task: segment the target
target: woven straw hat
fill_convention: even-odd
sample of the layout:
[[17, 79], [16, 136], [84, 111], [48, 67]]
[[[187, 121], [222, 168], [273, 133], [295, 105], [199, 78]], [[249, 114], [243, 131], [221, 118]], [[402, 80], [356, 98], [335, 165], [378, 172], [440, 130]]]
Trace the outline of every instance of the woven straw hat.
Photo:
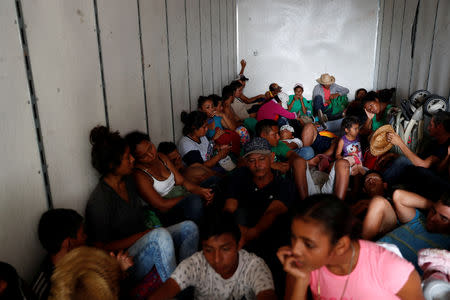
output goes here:
[[329, 74], [327, 73], [325, 73], [321, 75], [320, 78], [316, 79], [317, 82], [323, 85], [330, 85], [334, 83], [335, 82], [335, 78]]
[[90, 247], [83, 246], [68, 252], [57, 264], [51, 279], [52, 281], [50, 300], [76, 300], [81, 299], [100, 300], [118, 300], [119, 294], [119, 282], [121, 275], [120, 267], [116, 260], [107, 253], [102, 250]]
[[396, 133], [391, 125], [384, 125], [377, 129], [374, 133], [370, 141], [370, 151], [372, 155], [377, 156], [384, 154], [392, 148], [393, 144], [387, 141], [387, 133]]

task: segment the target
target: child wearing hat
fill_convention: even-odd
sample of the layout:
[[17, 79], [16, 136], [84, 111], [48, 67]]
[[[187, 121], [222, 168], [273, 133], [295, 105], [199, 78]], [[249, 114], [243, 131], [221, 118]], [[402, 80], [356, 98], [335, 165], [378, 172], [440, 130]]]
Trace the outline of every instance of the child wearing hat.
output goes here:
[[282, 125], [280, 129], [280, 140], [286, 144], [289, 148], [294, 149], [303, 147], [303, 143], [302, 142], [299, 138], [295, 138], [293, 135], [294, 133], [294, 129], [292, 126], [288, 125]]
[[304, 89], [302, 83], [298, 83], [293, 86], [294, 94], [289, 96], [288, 109], [290, 112], [294, 112], [298, 114], [300, 122], [304, 125], [305, 124], [313, 122], [313, 105], [312, 100], [307, 100], [304, 96], [303, 98], [303, 93]]

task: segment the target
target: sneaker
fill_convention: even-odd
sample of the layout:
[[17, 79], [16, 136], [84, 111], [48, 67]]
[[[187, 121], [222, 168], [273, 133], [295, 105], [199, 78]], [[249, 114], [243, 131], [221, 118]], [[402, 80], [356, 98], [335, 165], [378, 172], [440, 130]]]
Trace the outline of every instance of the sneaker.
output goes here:
[[328, 120], [328, 117], [324, 114], [323, 113], [321, 109], [319, 109], [318, 112], [318, 116], [319, 122], [322, 126], [324, 129], [325, 130], [327, 129], [327, 125], [325, 124]]

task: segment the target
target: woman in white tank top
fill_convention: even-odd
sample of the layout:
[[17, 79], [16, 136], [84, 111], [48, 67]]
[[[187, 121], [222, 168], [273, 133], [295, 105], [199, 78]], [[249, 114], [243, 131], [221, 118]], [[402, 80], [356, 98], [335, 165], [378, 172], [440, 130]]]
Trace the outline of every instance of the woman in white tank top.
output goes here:
[[[183, 218], [199, 222], [203, 214], [203, 210], [202, 197], [208, 204], [213, 198], [213, 194], [211, 189], [203, 188], [190, 182], [179, 173], [168, 158], [163, 153], [158, 153], [155, 146], [146, 134], [139, 132], [132, 132], [126, 136], [132, 155], [136, 158], [135, 169], [133, 173], [140, 196], [154, 208], [162, 213], [174, 218], [179, 218], [181, 212]], [[169, 220], [170, 223], [181, 220]]]

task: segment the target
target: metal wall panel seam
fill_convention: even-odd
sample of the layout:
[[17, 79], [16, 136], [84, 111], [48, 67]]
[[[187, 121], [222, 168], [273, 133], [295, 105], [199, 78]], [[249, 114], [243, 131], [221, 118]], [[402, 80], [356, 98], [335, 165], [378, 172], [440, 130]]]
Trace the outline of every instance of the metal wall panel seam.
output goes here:
[[172, 114], [171, 113], [172, 119], [172, 132], [173, 136], [172, 139], [176, 144], [175, 137], [175, 126], [173, 108], [173, 104], [172, 85], [171, 69], [170, 56], [169, 38], [168, 23], [168, 17], [167, 0], [165, 0], [165, 7], [166, 27], [167, 44], [168, 54], [168, 62], [169, 80], [170, 84], [169, 85], [170, 95], [170, 99]]
[[190, 80], [189, 55], [188, 36], [188, 29], [187, 20], [188, 16], [187, 13], [186, 0], [184, 0], [185, 19], [185, 32], [186, 48], [187, 66], [187, 76], [188, 84], [189, 106], [190, 110], [192, 106], [191, 99], [191, 89]]
[[[398, 83], [400, 68], [400, 58], [402, 50], [403, 42], [403, 26], [405, 13], [406, 7], [406, 2], [407, 1], [403, 0], [405, 2], [404, 5], [403, 13], [402, 18], [402, 28], [400, 38], [399, 56], [399, 58], [397, 66], [397, 70], [396, 85], [395, 87], [397, 88], [398, 87]], [[397, 99], [397, 94], [396, 97]]]
[[203, 72], [203, 61], [202, 42], [202, 34], [201, 11], [201, 1], [198, 1], [199, 5], [199, 16], [200, 34], [200, 59], [201, 77], [202, 95], [206, 94], [205, 93], [204, 89]]
[[237, 4], [236, 0], [233, 0], [233, 47], [233, 55], [234, 59], [233, 66], [233, 72], [234, 72], [233, 76], [237, 75], [237, 70], [238, 56], [237, 58], [238, 50], [237, 52], [238, 47], [237, 38], [237, 32], [238, 28], [237, 25], [238, 13]]
[[[411, 93], [411, 84], [412, 72], [414, 68], [414, 64], [415, 62], [414, 58], [415, 48], [415, 39], [413, 43], [413, 41], [411, 41], [411, 62], [409, 79], [408, 90], [408, 95], [412, 94]], [[418, 17], [420, 9], [421, 0], [418, 0], [415, 15], [413, 27], [415, 32], [414, 31], [414, 36], [416, 35], [417, 29]]]
[[220, 81], [219, 90], [221, 90], [220, 86], [221, 87], [223, 87], [222, 77], [223, 73], [222, 64], [222, 29], [221, 10], [221, 6], [220, 2], [221, 0], [218, 1], [219, 17], [219, 53], [220, 71]]
[[228, 53], [229, 48], [228, 41], [229, 37], [228, 24], [228, 16], [229, 12], [228, 7], [228, 1], [226, 1], [226, 31], [227, 49], [227, 66], [228, 74], [227, 78], [228, 82], [232, 80], [230, 77], [229, 71], [230, 57], [229, 59], [230, 53]]
[[211, 36], [211, 67], [212, 85], [212, 92], [214, 95], [214, 74], [213, 57], [213, 38], [212, 21], [212, 0], [210, 0], [210, 18]]
[[436, 7], [436, 11], [434, 21], [433, 33], [432, 42], [430, 53], [430, 55], [428, 67], [428, 72], [426, 88], [428, 90], [429, 85], [430, 73], [432, 61], [432, 56], [434, 44], [435, 38], [436, 29], [437, 17], [439, 8], [440, 0], [438, 0]]
[[29, 53], [26, 31], [22, 8], [21, 0], [15, 0], [16, 7], [17, 17], [22, 47], [26, 70], [27, 77], [27, 81], [32, 108], [32, 112], [35, 126], [36, 133], [36, 137], [38, 146], [42, 172], [43, 182], [45, 188], [48, 208], [51, 209], [53, 208], [53, 202], [48, 173], [48, 168], [46, 158], [44, 145], [43, 140], [43, 136], [41, 130], [39, 112], [37, 103], [38, 99], [35, 94], [34, 84], [34, 80]]
[[386, 77], [386, 81], [384, 87], [387, 88], [388, 80], [389, 69], [390, 59], [390, 55], [392, 38], [392, 34], [393, 30], [392, 31], [392, 26], [394, 22], [394, 15], [395, 1], [397, 0], [393, 0], [392, 3], [392, 13], [391, 26], [389, 42], [387, 62], [387, 66], [386, 73], [387, 71]]
[[146, 126], [146, 130], [147, 134], [150, 134], [149, 129], [148, 118], [147, 97], [146, 90], [145, 69], [144, 55], [143, 51], [142, 34], [141, 20], [140, 5], [140, 0], [137, 0], [138, 20], [139, 40], [140, 44], [141, 62], [142, 78], [143, 84], [143, 88], [144, 104], [145, 108]]
[[107, 102], [107, 98], [105, 86], [104, 73], [103, 63], [102, 50], [101, 44], [100, 31], [98, 19], [98, 13], [97, 0], [93, 0], [95, 24], [96, 28], [95, 30], [97, 34], [97, 38], [99, 57], [100, 68], [101, 80], [102, 90], [104, 103], [105, 115], [106, 126], [109, 128], [109, 119]]
[[[374, 88], [378, 88], [379, 74], [380, 70], [379, 69], [380, 59], [381, 43], [383, 35], [383, 29], [382, 31], [383, 26], [384, 16], [384, 6], [385, 0], [379, 0], [378, 3], [378, 7], [377, 30], [377, 43], [378, 43], [375, 48], [375, 54], [374, 75], [374, 80], [373, 84]], [[379, 39], [378, 41], [378, 37], [379, 35]]]

